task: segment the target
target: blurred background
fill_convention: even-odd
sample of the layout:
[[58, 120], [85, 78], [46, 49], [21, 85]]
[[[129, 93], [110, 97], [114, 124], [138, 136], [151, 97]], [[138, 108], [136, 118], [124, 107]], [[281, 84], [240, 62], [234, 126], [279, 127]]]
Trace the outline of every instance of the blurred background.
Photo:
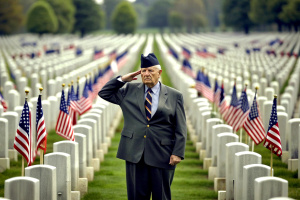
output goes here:
[[300, 0], [189, 0], [85, 0], [0, 0], [0, 35], [6, 35], [20, 33], [33, 33], [42, 34], [46, 33], [59, 34], [63, 34], [70, 33], [84, 35], [90, 33], [108, 33], [127, 34], [143, 32], [170, 32], [174, 33], [187, 32], [241, 31], [247, 34], [253, 31], [297, 31], [300, 24]]

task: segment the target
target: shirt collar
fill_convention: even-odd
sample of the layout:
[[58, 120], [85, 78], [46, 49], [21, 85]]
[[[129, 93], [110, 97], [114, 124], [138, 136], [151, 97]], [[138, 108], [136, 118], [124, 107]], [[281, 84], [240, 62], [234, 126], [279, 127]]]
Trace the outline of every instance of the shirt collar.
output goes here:
[[[160, 83], [161, 85], [160, 80], [155, 86], [151, 88], [152, 92], [155, 94], [157, 94], [159, 92], [160, 88]], [[148, 88], [145, 84], [145, 94], [147, 92]]]

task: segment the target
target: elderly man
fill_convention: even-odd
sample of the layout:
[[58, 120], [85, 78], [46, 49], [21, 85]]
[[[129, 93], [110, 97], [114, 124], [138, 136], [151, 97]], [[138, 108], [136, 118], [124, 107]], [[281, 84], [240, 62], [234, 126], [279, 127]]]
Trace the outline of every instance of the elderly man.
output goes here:
[[[129, 200], [149, 200], [152, 194], [152, 200], [160, 200], [171, 199], [171, 192], [170, 188], [173, 178], [176, 165], [184, 159], [184, 155], [187, 132], [183, 98], [182, 94], [178, 91], [162, 84], [159, 80], [162, 72], [161, 67], [155, 55], [151, 53], [147, 56], [141, 55], [141, 70], [114, 78], [107, 83], [99, 93], [100, 97], [112, 103], [119, 105], [123, 111], [124, 123], [118, 150], [117, 157], [126, 161], [126, 170], [127, 194]], [[141, 75], [142, 83], [131, 83], [139, 75]]]

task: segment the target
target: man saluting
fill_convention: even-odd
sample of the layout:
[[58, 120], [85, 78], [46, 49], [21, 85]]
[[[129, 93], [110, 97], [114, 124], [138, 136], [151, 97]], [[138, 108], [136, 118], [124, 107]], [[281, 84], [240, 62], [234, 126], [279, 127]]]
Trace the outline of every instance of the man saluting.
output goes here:
[[[126, 170], [127, 194], [129, 200], [149, 200], [152, 194], [152, 200], [160, 200], [171, 199], [171, 192], [170, 188], [173, 178], [176, 165], [184, 159], [185, 146], [187, 134], [186, 121], [183, 98], [182, 94], [178, 91], [162, 84], [159, 80], [162, 72], [161, 67], [155, 55], [151, 53], [147, 56], [141, 55], [141, 70], [114, 78], [108, 82], [99, 93], [100, 97], [112, 103], [119, 105], [123, 111], [124, 123], [118, 150], [117, 157], [126, 161]], [[141, 75], [142, 83], [131, 83], [139, 75]]]

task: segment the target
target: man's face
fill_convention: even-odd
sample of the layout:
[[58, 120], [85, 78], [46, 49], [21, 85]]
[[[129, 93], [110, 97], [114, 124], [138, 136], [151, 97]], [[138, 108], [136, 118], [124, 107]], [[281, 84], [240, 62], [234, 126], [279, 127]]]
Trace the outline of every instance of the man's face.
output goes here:
[[159, 80], [160, 76], [162, 72], [162, 70], [156, 69], [158, 68], [151, 66], [153, 67], [143, 68], [142, 67], [141, 72], [142, 82], [150, 88], [151, 88], [157, 84]]

